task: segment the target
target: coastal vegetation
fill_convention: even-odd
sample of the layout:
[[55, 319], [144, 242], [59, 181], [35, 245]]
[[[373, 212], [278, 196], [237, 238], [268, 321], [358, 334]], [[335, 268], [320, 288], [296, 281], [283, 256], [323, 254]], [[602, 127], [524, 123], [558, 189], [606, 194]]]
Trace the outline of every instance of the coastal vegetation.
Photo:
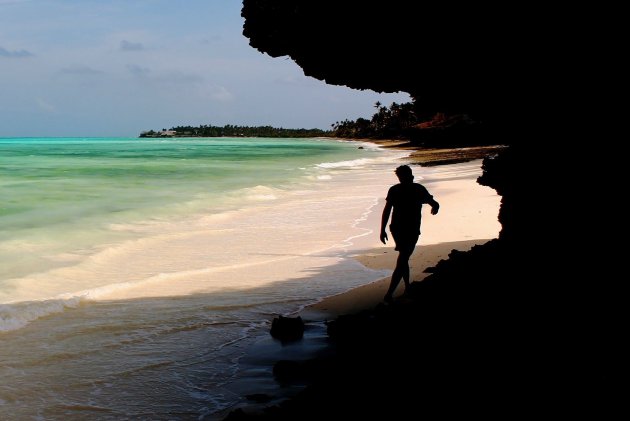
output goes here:
[[401, 104], [394, 102], [388, 107], [377, 101], [374, 106], [377, 111], [369, 118], [347, 119], [331, 124], [331, 130], [278, 128], [270, 126], [247, 126], [231, 125], [219, 126], [209, 125], [172, 127], [168, 129], [144, 131], [140, 134], [140, 138], [169, 137], [246, 137], [293, 138], [331, 137], [349, 139], [391, 139], [406, 140], [418, 146], [429, 147], [444, 147], [490, 145], [495, 143], [492, 137], [488, 135], [484, 124], [463, 113], [454, 114], [420, 111], [414, 101]]
[[140, 133], [140, 138], [149, 137], [256, 137], [279, 138], [307, 138], [327, 136], [331, 136], [331, 132], [318, 129], [297, 129], [277, 128], [270, 126], [249, 126], [227, 125], [223, 126], [203, 125], [198, 126], [179, 126], [159, 131], [150, 130]]
[[332, 136], [339, 138], [390, 139], [408, 140], [416, 146], [429, 147], [447, 147], [489, 145], [497, 143], [489, 134], [484, 124], [464, 113], [457, 113], [447, 114], [439, 111], [427, 112], [419, 109], [415, 101], [402, 104], [394, 102], [388, 107], [376, 102], [375, 107], [377, 111], [370, 119], [360, 118], [356, 120], [345, 120], [332, 124]]

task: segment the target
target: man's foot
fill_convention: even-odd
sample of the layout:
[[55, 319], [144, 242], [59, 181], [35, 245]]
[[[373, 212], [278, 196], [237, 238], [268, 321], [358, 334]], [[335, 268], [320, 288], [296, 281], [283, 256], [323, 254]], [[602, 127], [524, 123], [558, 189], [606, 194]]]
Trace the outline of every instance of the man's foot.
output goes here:
[[390, 295], [385, 295], [384, 300], [386, 303], [390, 303], [393, 302], [393, 297]]

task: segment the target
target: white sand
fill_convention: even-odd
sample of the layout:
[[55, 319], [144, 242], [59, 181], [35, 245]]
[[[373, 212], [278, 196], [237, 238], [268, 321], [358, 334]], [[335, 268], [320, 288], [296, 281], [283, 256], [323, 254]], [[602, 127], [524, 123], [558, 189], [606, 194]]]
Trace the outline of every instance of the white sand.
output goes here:
[[[420, 281], [428, 275], [424, 270], [435, 265], [440, 260], [445, 259], [452, 250], [467, 250], [476, 244], [482, 244], [498, 236], [501, 227], [497, 219], [500, 202], [500, 198], [493, 189], [477, 184], [476, 179], [481, 173], [481, 159], [466, 163], [438, 166], [420, 169], [414, 168], [414, 174], [430, 172], [431, 182], [424, 183], [418, 176], [415, 181], [424, 184], [441, 206], [438, 215], [432, 216], [428, 205], [423, 210], [422, 234], [419, 243], [410, 261], [412, 281]], [[389, 284], [389, 278], [383, 278], [372, 283], [326, 299], [304, 310], [303, 317], [310, 318], [326, 318], [358, 311], [372, 307], [381, 302]], [[390, 236], [388, 244], [370, 249], [356, 257], [359, 262], [372, 269], [393, 269], [397, 256]], [[380, 201], [378, 209], [365, 222], [373, 232], [373, 236], [377, 237], [380, 229], [380, 217], [384, 201]], [[404, 288], [402, 281], [397, 290], [397, 294], [401, 294]]]

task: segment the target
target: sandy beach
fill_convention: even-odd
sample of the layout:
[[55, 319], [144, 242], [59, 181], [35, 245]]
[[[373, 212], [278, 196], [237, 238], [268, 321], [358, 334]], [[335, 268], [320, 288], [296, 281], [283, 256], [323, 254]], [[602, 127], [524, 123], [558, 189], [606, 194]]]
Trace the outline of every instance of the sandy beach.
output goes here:
[[[302, 312], [302, 316], [306, 319], [328, 319], [345, 314], [353, 314], [366, 309], [371, 308], [381, 303], [389, 285], [390, 278], [386, 277], [374, 282], [325, 299], [309, 307]], [[421, 246], [417, 247], [410, 261], [412, 282], [419, 282], [429, 275], [431, 268], [441, 260], [446, 259], [452, 250], [467, 251], [475, 245], [485, 243], [489, 239], [477, 239], [473, 240], [448, 242]], [[356, 257], [359, 262], [370, 269], [390, 269], [394, 267], [397, 256], [397, 252], [391, 247], [376, 248], [369, 252]], [[401, 296], [403, 288], [402, 281], [396, 292], [395, 297]]]
[[[417, 177], [415, 181], [424, 185], [440, 204], [440, 212], [433, 217], [428, 206], [423, 207], [422, 235], [410, 261], [412, 283], [418, 284], [431, 273], [434, 266], [448, 257], [453, 250], [466, 251], [497, 237], [501, 227], [497, 218], [501, 199], [493, 189], [479, 185], [476, 180], [481, 174], [482, 154], [488, 155], [494, 153], [499, 147], [471, 148], [470, 154], [466, 159], [466, 150], [432, 150], [402, 159], [401, 164], [410, 164], [418, 175], [428, 168], [419, 168], [430, 160], [431, 182], [423, 183], [422, 177]], [[243, 376], [233, 390], [243, 396], [249, 396], [246, 403], [239, 405], [246, 413], [255, 414], [297, 393], [306, 384], [300, 381], [278, 385], [271, 375], [275, 362], [288, 360], [303, 364], [327, 350], [326, 325], [340, 316], [349, 315], [376, 308], [380, 305], [391, 280], [388, 276], [367, 284], [327, 298], [305, 308], [298, 314], [305, 321], [306, 330], [301, 341], [282, 344], [270, 337], [261, 338], [242, 362], [244, 369]], [[389, 243], [365, 248], [351, 257], [365, 267], [376, 270], [393, 270], [397, 256], [391, 236]], [[366, 244], [379, 244], [378, 239], [385, 193], [363, 223], [362, 228], [372, 231], [371, 241], [364, 240]], [[402, 143], [395, 141], [382, 142], [380, 146], [398, 148]], [[402, 281], [395, 294], [395, 303], [404, 291]], [[265, 403], [257, 402], [252, 396], [261, 396], [267, 399]], [[455, 164], [451, 161], [454, 155], [460, 156]]]
[[[427, 205], [423, 210], [422, 235], [410, 261], [412, 283], [422, 281], [430, 272], [430, 268], [436, 265], [440, 260], [447, 259], [451, 250], [466, 251], [475, 245], [484, 243], [498, 236], [501, 227], [497, 219], [500, 202], [500, 198], [493, 189], [477, 184], [476, 179], [481, 173], [482, 156], [490, 155], [500, 150], [502, 146], [489, 146], [485, 147], [417, 150], [403, 161], [413, 167], [438, 165], [434, 171], [440, 173], [439, 180], [425, 185], [441, 205], [439, 215], [431, 216]], [[389, 276], [335, 296], [329, 297], [305, 309], [301, 314], [306, 319], [327, 319], [344, 314], [350, 314], [373, 307], [381, 303], [389, 284]], [[353, 257], [363, 265], [371, 269], [393, 269], [397, 258], [390, 235], [388, 244], [368, 250]], [[379, 201], [378, 209], [369, 216], [366, 225], [377, 237], [380, 227], [381, 212], [384, 204], [384, 199]], [[404, 149], [408, 147], [405, 142], [395, 141], [379, 141], [380, 146]], [[402, 281], [396, 292], [395, 296], [402, 294], [403, 288]], [[422, 179], [414, 181], [423, 184]]]

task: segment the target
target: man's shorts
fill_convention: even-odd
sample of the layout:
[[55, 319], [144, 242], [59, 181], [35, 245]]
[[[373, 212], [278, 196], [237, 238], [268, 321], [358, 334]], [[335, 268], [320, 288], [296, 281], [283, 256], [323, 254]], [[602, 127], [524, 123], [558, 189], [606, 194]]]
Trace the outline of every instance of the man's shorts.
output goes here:
[[402, 251], [406, 250], [409, 251], [413, 251], [419, 239], [419, 233], [411, 231], [391, 231], [394, 240], [396, 245], [395, 248], [396, 251]]

